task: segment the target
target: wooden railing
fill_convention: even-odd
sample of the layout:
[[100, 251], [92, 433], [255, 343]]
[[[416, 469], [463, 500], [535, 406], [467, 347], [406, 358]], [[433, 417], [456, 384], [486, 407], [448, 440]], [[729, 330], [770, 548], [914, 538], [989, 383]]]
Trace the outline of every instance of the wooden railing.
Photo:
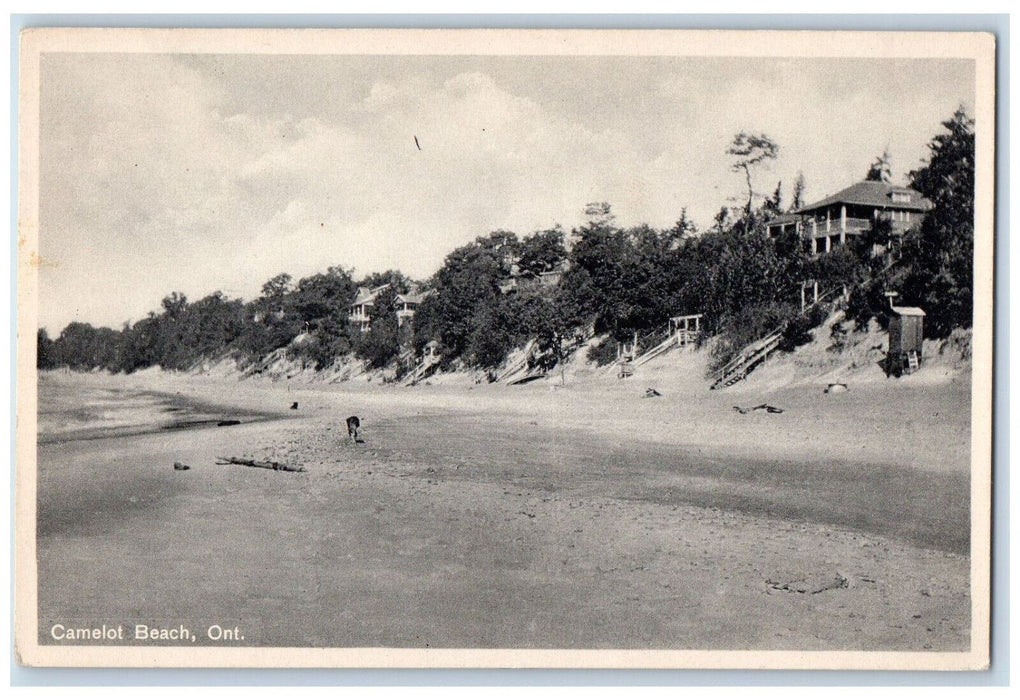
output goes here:
[[512, 363], [501, 373], [496, 378], [496, 382], [503, 382], [514, 375], [526, 369], [534, 351], [535, 341], [533, 340], [528, 342], [523, 351], [522, 357]]
[[738, 355], [723, 367], [717, 374], [711, 389], [716, 389], [729, 386], [741, 380], [760, 363], [767, 359], [768, 355], [778, 347], [786, 328], [785, 322], [763, 338], [745, 346]]
[[840, 297], [845, 297], [848, 293], [845, 285], [840, 285], [830, 289], [826, 292], [820, 295], [817, 299], [805, 304], [801, 311], [803, 313], [818, 305], [839, 300]]
[[[839, 218], [829, 219], [829, 229], [826, 229], [826, 220], [822, 219], [806, 220], [803, 224], [803, 229], [806, 233], [829, 234], [827, 235], [837, 234], [842, 230], [849, 232], [857, 232], [869, 229], [872, 225], [872, 220], [865, 218], [846, 217], [846, 221], [845, 230], [842, 224], [843, 220]], [[812, 222], [817, 225], [817, 230], [812, 226]]]
[[699, 340], [701, 336], [700, 331], [688, 330], [682, 330], [677, 333], [678, 344], [682, 347], [696, 344]]
[[654, 347], [646, 351], [632, 361], [634, 366], [639, 366], [651, 360], [676, 346], [678, 342], [678, 336], [674, 334], [669, 336], [663, 341]]
[[403, 385], [410, 386], [423, 379], [437, 368], [441, 361], [441, 357], [434, 355], [427, 355], [403, 381]]
[[[756, 367], [767, 359], [770, 354], [778, 348], [787, 324], [783, 323], [761, 339], [749, 344], [717, 373], [712, 389], [730, 386], [743, 379]], [[832, 302], [845, 295], [845, 287], [841, 285], [832, 288], [807, 305], [801, 310], [802, 314], [819, 305]]]

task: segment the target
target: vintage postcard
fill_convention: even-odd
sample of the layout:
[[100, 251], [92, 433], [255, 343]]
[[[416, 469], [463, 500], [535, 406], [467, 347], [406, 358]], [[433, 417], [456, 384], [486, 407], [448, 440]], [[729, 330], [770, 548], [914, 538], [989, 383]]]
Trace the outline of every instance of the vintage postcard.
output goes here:
[[19, 663], [36, 666], [981, 669], [989, 665], [995, 37], [983, 33], [579, 30], [286, 30], [28, 29], [20, 37], [16, 540], [16, 647]]

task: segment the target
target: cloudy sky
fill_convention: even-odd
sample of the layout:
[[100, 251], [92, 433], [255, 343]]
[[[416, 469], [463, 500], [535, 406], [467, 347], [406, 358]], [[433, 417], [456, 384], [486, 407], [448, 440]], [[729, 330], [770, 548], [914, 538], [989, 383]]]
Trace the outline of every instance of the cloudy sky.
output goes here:
[[422, 279], [436, 270], [449, 250], [493, 229], [510, 229], [522, 235], [560, 223], [567, 230], [581, 222], [586, 202], [609, 201], [620, 224], [671, 225], [685, 206], [697, 223], [706, 227], [721, 205], [739, 203], [744, 178], [730, 170], [725, 148], [738, 130], [764, 132], [780, 145], [778, 161], [756, 175], [758, 190], [770, 193], [780, 179], [788, 195], [798, 170], [803, 171], [810, 201], [860, 180], [874, 157], [888, 147], [899, 181], [925, 157], [927, 142], [960, 103], [974, 110], [973, 62], [959, 60], [735, 59], [715, 58], [161, 55], [147, 54], [44, 54], [41, 65], [40, 322], [54, 336], [73, 319], [116, 327], [158, 308], [161, 298], [175, 289], [195, 300], [216, 290], [250, 300], [266, 280], [284, 270], [299, 278], [337, 264], [362, 274], [394, 267]]

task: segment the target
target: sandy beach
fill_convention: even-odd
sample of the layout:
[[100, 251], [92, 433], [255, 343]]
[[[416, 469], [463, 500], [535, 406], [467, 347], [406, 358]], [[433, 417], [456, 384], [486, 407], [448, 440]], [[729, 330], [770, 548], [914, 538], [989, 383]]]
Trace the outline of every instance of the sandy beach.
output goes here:
[[[131, 376], [43, 375], [39, 398], [81, 387], [174, 397], [208, 422], [186, 429], [114, 434], [81, 433], [53, 426], [38, 447], [39, 643], [52, 645], [51, 626], [76, 622], [239, 628], [246, 644], [261, 646], [881, 650], [967, 650], [970, 646], [969, 382], [965, 376], [936, 381], [862, 381], [845, 394], [824, 394], [818, 382], [770, 388], [763, 381], [716, 393], [677, 370], [649, 368], [645, 374], [624, 382], [574, 375], [561, 387], [553, 379], [518, 387], [451, 382], [407, 388], [358, 380], [332, 386], [148, 373]], [[215, 463], [218, 455], [270, 460], [305, 469], [298, 474]], [[342, 420], [352, 414], [362, 418], [364, 443], [351, 445]], [[765, 402], [783, 409], [781, 414], [732, 410]], [[662, 397], [643, 399], [646, 384], [661, 389]], [[241, 424], [219, 427], [213, 420], [236, 416]]]

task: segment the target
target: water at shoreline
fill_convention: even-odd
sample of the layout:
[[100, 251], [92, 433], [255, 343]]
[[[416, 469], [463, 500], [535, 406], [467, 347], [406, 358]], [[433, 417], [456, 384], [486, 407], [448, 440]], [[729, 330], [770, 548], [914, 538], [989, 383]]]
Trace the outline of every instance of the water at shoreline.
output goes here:
[[180, 394], [170, 394], [149, 389], [113, 387], [88, 384], [84, 382], [66, 383], [40, 379], [38, 395], [38, 444], [49, 444], [80, 440], [89, 440], [215, 426], [226, 421], [248, 423], [278, 417], [257, 412], [208, 404], [193, 400]]
[[[250, 642], [263, 646], [605, 648], [608, 643], [636, 648], [717, 647], [960, 651], [970, 643], [970, 473], [964, 462], [940, 456], [938, 436], [967, 437], [961, 389], [860, 388], [835, 398], [809, 386], [761, 397], [735, 393], [682, 395], [679, 381], [653, 402], [638, 397], [643, 386], [620, 383], [556, 390], [471, 387], [400, 389], [366, 383], [301, 387], [162, 374], [98, 375], [40, 375], [41, 446], [38, 451], [36, 506], [39, 644], [54, 645], [53, 624], [166, 624], [204, 630], [210, 623], [239, 625]], [[215, 464], [218, 455], [249, 456], [306, 468], [301, 475]], [[238, 417], [246, 410], [251, 420], [287, 417], [291, 421], [194, 432], [166, 432]], [[838, 576], [847, 586], [804, 595], [782, 585]], [[766, 399], [786, 409], [783, 414], [737, 414], [731, 407]], [[366, 443], [352, 446], [341, 421], [353, 413], [363, 419]], [[909, 460], [891, 449], [898, 440], [910, 446]], [[902, 439], [889, 424], [903, 424]]]

